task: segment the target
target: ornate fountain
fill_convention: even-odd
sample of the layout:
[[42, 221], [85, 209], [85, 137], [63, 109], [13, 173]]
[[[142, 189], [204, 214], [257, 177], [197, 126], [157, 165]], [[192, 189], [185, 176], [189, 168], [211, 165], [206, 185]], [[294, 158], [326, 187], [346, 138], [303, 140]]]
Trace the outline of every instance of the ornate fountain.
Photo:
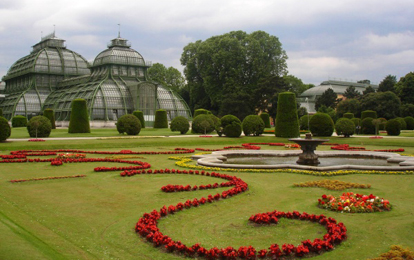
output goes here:
[[295, 162], [298, 164], [305, 165], [316, 166], [321, 163], [320, 162], [317, 154], [315, 154], [316, 147], [321, 143], [329, 141], [328, 139], [312, 139], [312, 135], [308, 132], [303, 140], [303, 138], [296, 138], [288, 139], [300, 145], [303, 152], [299, 155], [299, 159]]

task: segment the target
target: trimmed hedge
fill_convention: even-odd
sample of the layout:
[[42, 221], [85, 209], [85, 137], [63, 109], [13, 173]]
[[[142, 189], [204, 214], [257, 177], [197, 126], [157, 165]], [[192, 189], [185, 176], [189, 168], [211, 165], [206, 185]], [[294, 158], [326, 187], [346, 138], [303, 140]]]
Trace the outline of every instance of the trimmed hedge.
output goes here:
[[29, 121], [27, 127], [28, 132], [31, 138], [32, 137], [36, 137], [34, 138], [43, 137], [49, 137], [50, 133], [51, 133], [52, 127], [50, 120], [47, 117], [43, 116], [33, 116]]
[[344, 113], [343, 116], [345, 118], [351, 119], [354, 118], [354, 114], [352, 113]]
[[369, 117], [362, 119], [360, 124], [361, 126], [361, 133], [364, 134], [376, 134], [375, 131], [375, 126], [372, 121], [375, 119], [370, 117]]
[[117, 120], [117, 121], [116, 125], [117, 129], [120, 134], [126, 133], [128, 135], [137, 135], [140, 133], [141, 129], [141, 124], [139, 119], [135, 116], [131, 114], [127, 114], [122, 116]]
[[223, 132], [226, 136], [227, 137], [240, 137], [240, 136], [242, 132], [242, 127], [240, 123], [236, 121], [232, 121], [231, 123], [226, 125], [223, 130]]
[[414, 118], [410, 116], [405, 117], [404, 119], [406, 123], [407, 127], [406, 129], [409, 130], [414, 130]]
[[345, 137], [349, 137], [355, 133], [355, 125], [352, 121], [351, 119], [347, 118], [344, 117], [337, 120], [337, 121], [335, 124], [335, 130], [338, 136], [341, 135], [342, 135]]
[[[225, 115], [220, 119], [221, 123], [221, 126], [223, 130], [223, 134], [226, 136], [231, 137], [227, 135], [230, 134], [231, 135], [235, 135], [233, 127], [234, 128], [238, 128], [234, 126], [229, 128], [231, 130], [229, 130], [230, 132], [228, 133], [226, 129], [228, 125], [232, 125], [234, 121], [235, 122], [239, 124], [241, 129], [241, 123], [240, 119], [233, 115]], [[238, 132], [236, 131], [235, 131], [236, 133]]]
[[396, 119], [400, 122], [401, 126], [401, 130], [407, 130], [407, 125], [404, 119], [405, 118], [400, 117], [396, 117], [398, 118], [394, 118]]
[[90, 129], [89, 118], [87, 108], [86, 100], [82, 99], [74, 99], [71, 104], [72, 109], [71, 110], [70, 120], [69, 124], [68, 133], [90, 133]]
[[387, 135], [393, 136], [397, 136], [400, 135], [401, 129], [401, 124], [399, 120], [395, 119], [390, 119], [392, 120], [388, 120], [385, 127], [387, 132]]
[[155, 111], [155, 119], [153, 128], [168, 128], [168, 124], [167, 111], [163, 109], [160, 109]]
[[145, 121], [144, 116], [142, 111], [137, 111], [139, 110], [133, 112], [134, 117], [135, 116], [140, 120], [141, 128], [145, 128]]
[[264, 130], [265, 126], [265, 124], [261, 117], [257, 115], [250, 115], [245, 117], [242, 123], [242, 129], [245, 135], [248, 136], [251, 134], [254, 136], [258, 136], [262, 134]]
[[334, 123], [332, 119], [328, 114], [319, 112], [315, 114], [314, 114], [310, 120], [309, 127], [311, 132], [313, 136], [330, 136], [333, 134], [334, 128]]
[[56, 129], [55, 119], [54, 112], [52, 109], [48, 108], [43, 111], [43, 116], [47, 117], [51, 122], [52, 126], [52, 129]]
[[275, 133], [276, 137], [282, 137], [286, 138], [297, 137], [300, 135], [299, 126], [299, 122], [297, 112], [297, 107], [295, 94], [291, 92], [283, 92], [278, 95], [278, 100], [276, 120], [275, 127]]
[[190, 127], [190, 125], [188, 119], [182, 116], [176, 116], [171, 122], [170, 127], [171, 131], [179, 131], [181, 135], [182, 134], [186, 134], [188, 131]]
[[12, 125], [12, 127], [27, 127], [27, 119], [26, 117], [21, 115], [16, 115], [18, 116], [14, 116], [11, 121]]
[[362, 112], [361, 113], [361, 120], [362, 120], [368, 117], [375, 119], [377, 118], [377, 112], [372, 110], [366, 110]]
[[299, 123], [300, 130], [309, 130], [309, 122], [313, 115], [311, 115], [307, 114], [309, 115], [305, 115], [301, 117], [300, 116]]
[[263, 121], [265, 125], [265, 128], [270, 128], [271, 126], [270, 121], [270, 117], [268, 113], [262, 113], [261, 112], [260, 117]]
[[9, 124], [7, 119], [1, 116], [0, 117], [0, 142], [2, 142], [6, 140], [10, 137], [11, 133], [11, 128]]
[[210, 114], [212, 113], [208, 110], [204, 109], [196, 109], [194, 112], [194, 118], [199, 115], [204, 114]]
[[207, 134], [213, 132], [215, 129], [215, 125], [214, 120], [213, 120], [211, 115], [207, 114], [200, 114], [193, 119], [192, 126], [192, 132], [200, 134]]

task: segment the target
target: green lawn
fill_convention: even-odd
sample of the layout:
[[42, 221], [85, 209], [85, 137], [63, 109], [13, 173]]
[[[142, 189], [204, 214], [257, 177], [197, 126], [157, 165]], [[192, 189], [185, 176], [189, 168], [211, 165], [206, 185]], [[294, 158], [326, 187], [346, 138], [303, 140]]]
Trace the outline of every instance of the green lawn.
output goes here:
[[[188, 175], [138, 175], [122, 178], [118, 172], [94, 172], [92, 168], [100, 166], [121, 166], [114, 163], [89, 163], [67, 164], [57, 167], [44, 163], [2, 164], [0, 167], [0, 259], [184, 259], [180, 255], [166, 253], [162, 248], [155, 248], [134, 232], [134, 227], [139, 218], [146, 212], [190, 199], [198, 198], [226, 190], [223, 188], [190, 192], [162, 193], [159, 187], [169, 184], [197, 185], [218, 182], [216, 178]], [[219, 247], [251, 245], [258, 249], [267, 248], [272, 244], [292, 243], [296, 245], [306, 239], [321, 238], [325, 232], [324, 228], [315, 223], [283, 220], [277, 225], [259, 226], [248, 223], [248, 218], [253, 214], [275, 210], [308, 212], [332, 217], [345, 224], [348, 230], [348, 239], [332, 251], [314, 257], [314, 259], [365, 259], [375, 257], [388, 250], [390, 245], [399, 244], [414, 249], [414, 175], [350, 175], [331, 177], [332, 179], [373, 185], [370, 190], [351, 190], [360, 193], [372, 193], [389, 200], [394, 207], [392, 211], [372, 214], [344, 214], [326, 211], [315, 206], [318, 198], [323, 194], [340, 195], [341, 191], [329, 191], [319, 188], [293, 188], [294, 183], [324, 179], [322, 177], [289, 173], [267, 173], [237, 172], [228, 174], [237, 176], [249, 184], [249, 191], [228, 199], [171, 215], [160, 220], [159, 227], [163, 233], [188, 245], [200, 243], [205, 247]], [[164, 129], [143, 129], [139, 138], [46, 141], [39, 143], [21, 141], [0, 143], [0, 154], [9, 154], [11, 150], [28, 149], [74, 149], [116, 151], [127, 149], [138, 151], [170, 151], [176, 147], [197, 148], [218, 148], [250, 142], [289, 142], [285, 139], [272, 137], [212, 138], [189, 137], [181, 138], [148, 137], [176, 134]], [[369, 149], [388, 149], [405, 148], [407, 154], [414, 154], [414, 138], [405, 137], [376, 139], [361, 137], [346, 138], [329, 137], [331, 143], [347, 143], [353, 146], [363, 146]], [[168, 155], [143, 155], [138, 160], [149, 162], [153, 169], [178, 168]], [[53, 176], [65, 176], [85, 173], [86, 178], [64, 179], [10, 184], [9, 180]], [[113, 129], [92, 129], [94, 136], [121, 136]], [[66, 131], [58, 129], [53, 131], [51, 136], [68, 137]], [[26, 138], [23, 130], [19, 133], [13, 129], [11, 138]], [[285, 149], [280, 147], [262, 146], [262, 149]], [[87, 154], [87, 158], [105, 156]], [[321, 146], [320, 150], [328, 150], [330, 146]]]

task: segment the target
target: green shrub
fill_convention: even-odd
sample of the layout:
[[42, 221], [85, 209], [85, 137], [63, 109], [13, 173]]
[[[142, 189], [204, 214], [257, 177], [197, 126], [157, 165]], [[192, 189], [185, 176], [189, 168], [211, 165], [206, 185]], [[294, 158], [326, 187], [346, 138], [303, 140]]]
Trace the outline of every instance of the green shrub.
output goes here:
[[3, 117], [3, 110], [4, 109], [0, 108], [0, 117]]
[[358, 134], [360, 134], [360, 126], [361, 120], [359, 118], [355, 118], [355, 117], [350, 120], [354, 123], [354, 124], [356, 128], [356, 129], [355, 133]]
[[330, 136], [333, 134], [334, 128], [334, 123], [331, 117], [327, 114], [318, 112], [319, 113], [314, 114], [310, 120], [309, 126], [311, 132], [313, 136]]
[[309, 124], [310, 120], [312, 117], [312, 115], [308, 115], [310, 114], [302, 116], [299, 120], [299, 124], [300, 130], [309, 130]]
[[120, 134], [126, 133], [128, 135], [137, 135], [140, 133], [141, 129], [141, 124], [139, 119], [135, 116], [131, 114], [127, 114], [122, 116], [117, 120], [117, 121], [116, 125], [117, 129]]
[[373, 119], [376, 119], [377, 117], [377, 112], [372, 110], [366, 110], [362, 112], [361, 113], [361, 120], [365, 119], [365, 118], [369, 117]]
[[232, 121], [231, 123], [226, 125], [223, 129], [223, 133], [224, 133], [226, 137], [240, 137], [240, 136], [242, 132], [242, 127], [240, 123], [236, 121]]
[[7, 119], [1, 116], [0, 117], [0, 142], [2, 142], [6, 140], [6, 139], [10, 137], [11, 133], [11, 128], [9, 124]]
[[398, 118], [394, 118], [396, 119], [400, 122], [401, 126], [401, 130], [407, 130], [407, 125], [404, 119], [405, 118], [400, 117], [396, 117]]
[[220, 136], [222, 135], [221, 120], [216, 116], [212, 114], [207, 114], [213, 121], [214, 122], [214, 126], [215, 130], [219, 135]]
[[361, 133], [364, 134], [376, 134], [375, 124], [374, 126], [373, 122], [374, 118], [369, 117], [362, 119], [360, 124], [361, 128]]
[[[222, 129], [223, 129], [223, 134], [226, 136], [230, 137], [226, 131], [228, 125], [232, 125], [234, 121], [235, 122], [238, 123], [240, 126], [241, 129], [241, 123], [240, 119], [233, 115], [229, 115], [231, 114], [223, 116], [220, 120]], [[234, 126], [229, 128], [232, 132], [233, 133], [228, 133], [235, 135], [234, 131], [236, 127]], [[236, 131], [235, 131], [236, 133], [238, 132]], [[236, 136], [231, 136], [234, 137]]]
[[49, 119], [43, 116], [33, 116], [29, 121], [27, 127], [28, 132], [31, 138], [32, 137], [36, 137], [34, 138], [43, 137], [49, 137], [50, 133], [51, 133], [52, 127], [51, 123]]
[[155, 111], [155, 119], [153, 128], [168, 128], [168, 124], [167, 111], [163, 109], [160, 109]]
[[290, 92], [283, 92], [278, 95], [278, 99], [276, 119], [275, 128], [275, 135], [278, 137], [283, 137], [287, 138], [294, 137], [298, 137], [300, 133], [299, 132], [299, 122], [297, 112], [296, 98], [294, 93]]
[[52, 126], [52, 129], [56, 129], [55, 119], [54, 112], [52, 109], [48, 108], [43, 111], [43, 116], [47, 117], [51, 122]]
[[265, 124], [260, 116], [256, 115], [250, 115], [246, 117], [245, 117], [242, 123], [242, 128], [245, 135], [248, 136], [251, 134], [254, 136], [258, 136], [262, 134], [264, 130], [265, 126]]
[[171, 123], [170, 127], [171, 131], [179, 131], [181, 135], [182, 134], [186, 134], [188, 131], [190, 127], [188, 119], [182, 116], [176, 116], [171, 122]]
[[405, 121], [407, 126], [406, 129], [409, 130], [414, 130], [414, 118], [410, 116], [408, 116], [404, 118]]
[[379, 129], [380, 130], [385, 130], [385, 126], [387, 121], [385, 118], [377, 118], [380, 120]]
[[387, 121], [386, 126], [387, 135], [393, 136], [397, 136], [400, 135], [401, 129], [401, 124], [399, 120], [395, 119], [392, 119]]
[[260, 117], [263, 121], [265, 125], [265, 128], [270, 128], [271, 126], [270, 121], [270, 117], [268, 113], [262, 113], [261, 112]]
[[135, 116], [140, 120], [141, 128], [145, 128], [145, 121], [144, 116], [142, 111], [137, 111], [139, 110], [133, 112], [134, 117]]
[[349, 137], [355, 133], [355, 125], [352, 121], [351, 119], [347, 118], [344, 117], [337, 120], [337, 121], [335, 124], [335, 130], [338, 136], [341, 135], [342, 135], [345, 137]]
[[12, 127], [27, 127], [27, 119], [26, 117], [21, 115], [16, 115], [18, 116], [14, 116], [11, 121], [12, 125]]
[[351, 119], [354, 118], [354, 114], [352, 113], [344, 113], [343, 116], [345, 118]]
[[194, 118], [201, 114], [210, 114], [212, 113], [208, 110], [204, 109], [198, 109], [194, 111]]
[[193, 119], [192, 126], [192, 132], [200, 134], [207, 134], [213, 132], [215, 129], [215, 125], [214, 120], [213, 120], [211, 115], [205, 114], [200, 114]]
[[82, 99], [74, 99], [71, 104], [71, 109], [70, 120], [69, 124], [68, 133], [90, 133], [90, 129], [89, 118], [87, 108], [86, 100]]

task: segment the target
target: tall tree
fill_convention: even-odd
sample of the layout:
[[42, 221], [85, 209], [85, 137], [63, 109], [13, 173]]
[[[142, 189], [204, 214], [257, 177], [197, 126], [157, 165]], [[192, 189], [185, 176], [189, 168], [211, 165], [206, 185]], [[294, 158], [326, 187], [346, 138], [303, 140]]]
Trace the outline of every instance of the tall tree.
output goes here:
[[343, 95], [345, 97], [348, 99], [351, 99], [359, 97], [361, 94], [356, 90], [355, 86], [349, 86], [345, 91]]
[[266, 82], [272, 81], [272, 77], [276, 76], [281, 77], [287, 74], [287, 66], [286, 62], [287, 56], [280, 43], [277, 37], [268, 34], [262, 31], [258, 31], [248, 34], [242, 31], [234, 31], [229, 33], [212, 37], [204, 41], [198, 41], [185, 46], [181, 59], [181, 63], [185, 66], [184, 73], [190, 90], [191, 102], [192, 107], [201, 107], [213, 111], [220, 111], [224, 101], [227, 101], [229, 96], [234, 93], [238, 93], [252, 97], [244, 106], [249, 106], [249, 110], [259, 109], [265, 101], [274, 95], [278, 86], [268, 87]]
[[182, 74], [179, 70], [173, 67], [166, 68], [163, 64], [158, 63], [154, 63], [152, 67], [148, 69], [148, 75], [150, 79], [159, 83], [172, 89], [178, 93], [181, 89], [185, 87], [185, 79]]
[[377, 112], [378, 117], [383, 117], [387, 119], [391, 119], [400, 116], [400, 110], [401, 102], [399, 97], [394, 93], [390, 91], [386, 92], [381, 92], [371, 93], [365, 96], [363, 96], [360, 102], [361, 106], [361, 111], [372, 110]]
[[335, 108], [336, 107], [337, 97], [337, 93], [336, 95], [332, 88], [329, 88], [323, 92], [322, 95], [317, 98], [315, 104], [315, 109], [318, 111], [321, 106], [323, 105], [327, 107]]
[[336, 107], [336, 111], [338, 118], [344, 117], [343, 116], [343, 114], [346, 113], [353, 113], [355, 117], [359, 117], [360, 115], [360, 101], [357, 99], [347, 99], [339, 102]]
[[399, 81], [396, 85], [396, 90], [403, 104], [413, 104], [414, 102], [414, 73], [410, 72], [403, 77], [401, 77]]
[[363, 92], [363, 95], [366, 95], [370, 93], [375, 93], [375, 89], [371, 86], [368, 86], [368, 88], [367, 86]]
[[292, 75], [286, 75], [282, 78], [284, 78], [287, 86], [287, 91], [294, 92], [297, 97], [312, 86], [312, 84], [304, 84], [301, 79], [298, 78]]
[[379, 85], [378, 92], [382, 92], [391, 91], [395, 93], [395, 84], [397, 83], [396, 76], [390, 75], [388, 75], [381, 81]]

